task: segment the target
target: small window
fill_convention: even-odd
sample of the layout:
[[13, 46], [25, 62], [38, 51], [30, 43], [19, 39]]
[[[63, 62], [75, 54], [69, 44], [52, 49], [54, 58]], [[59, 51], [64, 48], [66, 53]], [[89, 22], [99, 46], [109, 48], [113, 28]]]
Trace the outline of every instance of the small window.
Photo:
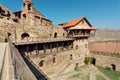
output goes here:
[[9, 18], [6, 19], [9, 20]]
[[44, 25], [47, 26], [47, 24]]
[[83, 21], [82, 19], [81, 24], [84, 24], [84, 20]]
[[54, 38], [57, 38], [57, 33], [54, 33]]
[[50, 34], [50, 39], [52, 36], [52, 34]]
[[70, 60], [72, 60], [73, 59], [73, 55], [71, 54], [70, 56]]
[[65, 37], [65, 33], [63, 33], [63, 37]]
[[76, 45], [76, 50], [78, 50], [78, 45]]
[[40, 21], [42, 25], [42, 18]]
[[54, 57], [53, 59], [53, 63], [55, 63], [56, 62], [56, 58]]
[[85, 48], [88, 48], [88, 46], [89, 45], [85, 44]]

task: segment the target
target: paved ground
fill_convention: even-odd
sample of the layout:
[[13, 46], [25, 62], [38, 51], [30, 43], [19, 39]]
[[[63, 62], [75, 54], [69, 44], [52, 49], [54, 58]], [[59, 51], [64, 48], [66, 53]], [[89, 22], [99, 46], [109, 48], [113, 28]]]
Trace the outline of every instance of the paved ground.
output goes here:
[[5, 48], [6, 50], [7, 43], [0, 43], [0, 72], [1, 74], [1, 70], [3, 65], [3, 63], [5, 52]]

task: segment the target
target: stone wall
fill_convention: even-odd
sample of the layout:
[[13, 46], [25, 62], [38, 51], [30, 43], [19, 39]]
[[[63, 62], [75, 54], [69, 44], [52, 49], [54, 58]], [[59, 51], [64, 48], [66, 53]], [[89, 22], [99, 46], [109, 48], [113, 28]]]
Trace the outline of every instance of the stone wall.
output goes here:
[[[95, 54], [92, 52], [91, 51], [90, 55], [93, 59], [94, 57], [96, 61], [96, 64], [97, 66], [108, 67], [111, 69], [112, 69], [112, 65], [113, 63], [116, 67], [115, 71], [116, 69], [116, 71], [120, 71], [120, 66], [119, 62], [120, 60], [120, 54], [119, 52], [119, 56], [114, 56], [112, 53], [112, 56], [108, 56], [108, 53], [104, 53], [102, 56], [101, 51], [99, 54]], [[105, 56], [105, 54], [106, 54], [106, 55]]]
[[98, 42], [94, 42], [89, 44], [89, 47], [90, 51], [97, 51], [110, 52], [120, 52], [120, 41], [100, 41]]
[[[33, 73], [32, 72], [27, 65], [18, 51], [14, 46], [14, 45], [10, 43], [9, 48], [10, 46], [10, 50], [11, 54], [10, 52], [11, 55], [12, 63], [14, 67], [14, 73], [15, 77], [13, 78], [20, 80], [37, 80]], [[12, 72], [13, 72], [13, 71], [12, 70]]]
[[120, 71], [120, 63], [119, 65], [120, 57], [120, 41], [100, 41], [98, 42], [94, 42], [89, 44], [90, 54], [90, 56], [96, 59], [96, 65], [106, 67], [110, 67], [112, 70], [112, 66], [110, 65], [114, 64], [116, 66], [116, 70], [119, 71]]
[[[45, 52], [47, 53], [44, 53], [44, 49], [43, 51], [42, 46], [43, 45], [42, 43], [40, 48], [40, 44], [38, 48], [40, 49], [38, 54], [36, 54], [36, 52], [35, 48], [30, 48], [30, 44], [29, 46], [28, 44], [30, 52], [28, 52], [29, 55], [27, 55], [38, 67], [48, 75], [54, 75], [54, 74], [56, 75], [65, 70], [65, 68], [69, 66], [72, 62], [74, 65], [72, 66], [75, 66], [71, 69], [74, 69], [77, 63], [79, 67], [80, 66], [84, 65], [84, 60], [85, 56], [87, 56], [89, 52], [88, 47], [88, 43], [87, 39], [79, 39], [81, 40], [76, 40], [72, 43], [74, 44], [69, 44], [69, 47], [65, 46], [66, 45], [62, 46], [59, 46], [57, 50], [57, 47], [54, 46], [52, 49], [52, 53], [51, 50], [48, 46], [47, 48], [48, 44], [46, 44], [46, 48]], [[19, 50], [22, 50], [20, 49], [25, 48], [25, 46], [21, 47], [23, 46], [19, 47]], [[78, 45], [78, 47], [76, 50], [76, 46], [75, 45]], [[54, 43], [52, 43], [52, 45], [57, 45]], [[66, 43], [63, 43], [67, 45], [67, 41]], [[33, 43], [32, 46], [35, 46]], [[73, 48], [72, 45], [74, 45], [74, 46]], [[26, 51], [24, 52], [27, 53]], [[24, 50], [26, 49], [23, 49]]]

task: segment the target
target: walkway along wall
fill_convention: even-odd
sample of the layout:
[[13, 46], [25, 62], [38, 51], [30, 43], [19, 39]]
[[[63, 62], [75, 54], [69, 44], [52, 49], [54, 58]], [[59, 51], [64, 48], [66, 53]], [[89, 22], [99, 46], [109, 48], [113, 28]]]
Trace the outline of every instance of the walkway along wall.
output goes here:
[[[11, 75], [11, 73], [13, 74], [14, 72], [14, 79], [21, 80], [37, 80], [37, 79], [31, 71], [25, 62], [20, 54], [17, 50], [12, 43], [9, 43], [8, 48], [8, 54], [7, 52], [10, 61], [12, 62], [7, 64], [9, 64], [10, 67], [10, 65], [13, 66], [11, 70], [11, 68], [7, 68], [12, 72], [10, 73], [4, 75]], [[8, 80], [13, 80], [11, 79], [5, 79]], [[3, 80], [5, 80], [4, 78]]]

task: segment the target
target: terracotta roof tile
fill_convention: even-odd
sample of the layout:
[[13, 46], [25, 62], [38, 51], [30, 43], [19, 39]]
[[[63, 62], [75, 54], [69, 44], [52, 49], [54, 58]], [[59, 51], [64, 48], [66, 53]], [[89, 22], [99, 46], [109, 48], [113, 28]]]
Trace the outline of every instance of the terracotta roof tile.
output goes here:
[[74, 20], [71, 20], [71, 21], [64, 24], [63, 25], [64, 28], [68, 28], [69, 27], [74, 26], [79, 23], [83, 18], [84, 20], [84, 17], [80, 18], [78, 18]]

